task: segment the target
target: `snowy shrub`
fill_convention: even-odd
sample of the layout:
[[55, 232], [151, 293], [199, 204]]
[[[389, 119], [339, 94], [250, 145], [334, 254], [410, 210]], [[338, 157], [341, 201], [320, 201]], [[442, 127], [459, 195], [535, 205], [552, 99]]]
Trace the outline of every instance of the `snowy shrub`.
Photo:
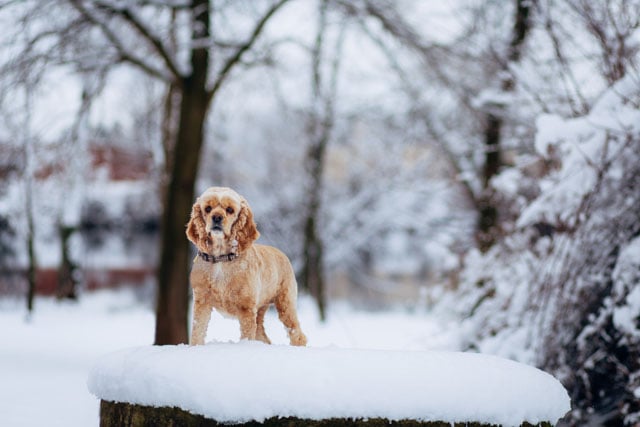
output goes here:
[[640, 419], [640, 233], [640, 86], [636, 76], [629, 75], [604, 92], [587, 115], [567, 120], [546, 114], [538, 119], [535, 146], [539, 153], [558, 165], [539, 182], [539, 195], [523, 208], [512, 231], [486, 254], [473, 253], [468, 256], [460, 291], [465, 297], [460, 307], [467, 320], [465, 324], [466, 346], [535, 364], [555, 374], [570, 391], [574, 408], [570, 422], [575, 425], [596, 422], [606, 425], [637, 425]]

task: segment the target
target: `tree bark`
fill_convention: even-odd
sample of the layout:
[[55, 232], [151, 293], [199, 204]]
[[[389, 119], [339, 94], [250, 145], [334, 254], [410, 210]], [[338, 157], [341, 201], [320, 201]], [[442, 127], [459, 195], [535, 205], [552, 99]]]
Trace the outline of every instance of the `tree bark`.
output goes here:
[[[308, 206], [309, 212], [305, 221], [304, 234], [303, 266], [302, 275], [302, 287], [310, 292], [316, 301], [319, 315], [321, 321], [326, 320], [326, 301], [325, 284], [323, 270], [323, 243], [317, 232], [317, 225], [319, 210], [319, 204], [317, 201], [320, 191], [320, 183], [311, 191], [315, 192], [311, 196], [310, 206]], [[313, 178], [320, 179], [320, 175]]]
[[[209, 68], [209, 50], [205, 47], [192, 49], [191, 64], [191, 74], [180, 82], [182, 95], [177, 136], [173, 152], [170, 178], [165, 190], [164, 207], [161, 230], [161, 250], [158, 272], [158, 287], [155, 344], [160, 345], [188, 343], [187, 319], [188, 315], [188, 297], [189, 243], [185, 236], [185, 225], [188, 219], [195, 192], [195, 185], [203, 139], [205, 121], [210, 102], [210, 98], [207, 89], [207, 80]], [[205, 0], [197, 0], [192, 3], [191, 8], [193, 12], [193, 39], [209, 38], [209, 2]]]
[[59, 227], [59, 235], [61, 243], [61, 262], [58, 271], [58, 281], [56, 295], [57, 299], [66, 299], [77, 300], [77, 295], [76, 291], [77, 279], [75, 276], [77, 269], [77, 265], [71, 258], [69, 246], [69, 240], [76, 229], [71, 226], [67, 226], [60, 224]]
[[[161, 407], [154, 407], [125, 403], [117, 403], [102, 400], [100, 406], [100, 427], [120, 427], [173, 426], [214, 427], [230, 425], [221, 422], [188, 412], [179, 408]], [[437, 421], [399, 420], [393, 421], [383, 418], [331, 418], [316, 420], [293, 417], [279, 417], [275, 416], [261, 421], [248, 421], [240, 424], [244, 426], [257, 427], [296, 427], [300, 426], [309, 427], [386, 427], [390, 426], [405, 427], [491, 427], [490, 423], [466, 422], [456, 423]], [[544, 422], [534, 425], [525, 422], [520, 427], [552, 427], [550, 423]]]
[[28, 258], [27, 275], [28, 288], [27, 297], [27, 308], [29, 313], [33, 313], [36, 288], [36, 274], [37, 264], [34, 241], [34, 228], [32, 208], [31, 205], [32, 194], [27, 194], [26, 196], [28, 201], [27, 206], [28, 206], [26, 215], [27, 217], [27, 254]]
[[304, 226], [303, 268], [301, 274], [301, 282], [302, 288], [308, 291], [316, 301], [319, 315], [321, 321], [326, 320], [326, 296], [324, 274], [324, 245], [321, 237], [318, 232], [318, 227], [321, 204], [322, 186], [324, 170], [324, 159], [326, 148], [329, 138], [329, 124], [321, 123], [320, 117], [312, 117], [310, 134], [312, 139], [307, 155], [307, 168], [309, 175], [309, 183], [307, 203], [307, 211]]

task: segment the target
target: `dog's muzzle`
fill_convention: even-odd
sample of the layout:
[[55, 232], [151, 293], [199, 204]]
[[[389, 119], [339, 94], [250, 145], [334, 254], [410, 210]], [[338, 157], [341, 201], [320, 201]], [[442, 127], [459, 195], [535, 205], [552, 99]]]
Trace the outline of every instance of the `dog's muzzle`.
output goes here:
[[222, 222], [223, 218], [223, 217], [218, 215], [214, 215], [212, 218], [212, 222], [211, 231], [212, 233], [216, 233], [223, 232]]

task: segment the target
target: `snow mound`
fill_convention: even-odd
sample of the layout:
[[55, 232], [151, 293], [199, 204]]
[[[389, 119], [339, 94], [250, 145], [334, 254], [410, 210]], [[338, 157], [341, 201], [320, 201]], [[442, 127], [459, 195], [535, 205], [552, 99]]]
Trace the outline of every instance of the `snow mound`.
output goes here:
[[564, 387], [550, 375], [532, 367], [497, 357], [469, 353], [413, 351], [353, 350], [333, 348], [299, 348], [287, 346], [270, 346], [254, 342], [242, 342], [238, 344], [216, 343], [194, 347], [184, 346], [150, 346], [123, 350], [103, 357], [91, 370], [88, 381], [89, 390], [100, 399], [159, 407], [176, 407], [223, 422], [261, 421], [273, 417], [296, 417], [306, 419], [349, 418], [386, 418], [392, 420], [410, 419], [455, 422], [474, 421], [515, 427], [526, 421], [535, 424], [542, 421], [555, 422], [570, 410], [570, 400]]

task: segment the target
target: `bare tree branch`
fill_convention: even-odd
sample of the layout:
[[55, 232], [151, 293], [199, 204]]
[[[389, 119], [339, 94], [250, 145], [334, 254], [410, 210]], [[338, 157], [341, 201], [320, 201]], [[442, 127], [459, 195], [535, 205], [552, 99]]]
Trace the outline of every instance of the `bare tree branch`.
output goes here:
[[384, 0], [380, 1], [364, 0], [357, 2], [346, 0], [333, 0], [340, 7], [349, 15], [358, 19], [363, 27], [365, 26], [364, 17], [371, 17], [378, 21], [385, 31], [411, 49], [419, 53], [420, 57], [424, 60], [437, 80], [452, 90], [465, 107], [472, 111], [476, 110], [473, 105], [471, 96], [473, 92], [467, 88], [451, 74], [442, 70], [440, 55], [447, 48], [433, 43], [428, 44], [424, 42], [422, 38], [402, 16], [398, 13], [395, 3]]
[[13, 4], [18, 3], [22, 0], [5, 0], [7, 1], [0, 2], [0, 9], [4, 8], [5, 7], [10, 6]]
[[184, 10], [188, 10], [191, 5], [191, 0], [139, 0], [136, 5], [145, 6], [152, 6], [165, 8], [166, 6], [174, 11]]
[[280, 0], [271, 6], [257, 23], [253, 31], [247, 41], [239, 46], [234, 54], [228, 58], [208, 92], [208, 99], [211, 100], [220, 88], [236, 64], [240, 62], [243, 56], [254, 44], [260, 35], [269, 19], [289, 0]]
[[162, 42], [157, 36], [153, 34], [151, 29], [146, 26], [132, 11], [130, 8], [117, 9], [110, 3], [101, 1], [96, 3], [101, 8], [113, 15], [120, 16], [128, 23], [153, 47], [155, 51], [165, 64], [176, 80], [180, 80], [183, 76], [171, 55]]
[[426, 106], [420, 101], [420, 88], [415, 86], [412, 80], [398, 62], [395, 54], [380, 37], [361, 22], [362, 27], [366, 34], [372, 39], [385, 55], [391, 67], [398, 76], [402, 85], [404, 91], [414, 100], [419, 103], [417, 112], [425, 127], [430, 135], [436, 143], [437, 148], [441, 151], [451, 168], [454, 182], [460, 185], [465, 195], [467, 200], [476, 210], [479, 209], [476, 193], [467, 179], [462, 179], [463, 174], [463, 170], [458, 157], [448, 146], [444, 139], [443, 135], [437, 131], [432, 119]]
[[578, 105], [576, 105], [572, 97], [568, 97], [569, 104], [574, 114], [585, 114], [588, 110], [588, 103], [582, 93], [572, 69], [562, 49], [560, 38], [556, 32], [556, 26], [548, 11], [549, 9], [547, 5], [547, 9], [544, 13], [544, 25], [553, 47], [559, 65], [563, 71], [561, 81], [567, 93], [571, 93], [572, 91], [576, 94]]
[[99, 28], [112, 45], [117, 51], [121, 61], [129, 63], [141, 69], [149, 75], [165, 81], [172, 81], [172, 76], [160, 70], [128, 52], [118, 37], [108, 26], [105, 22], [99, 19], [87, 9], [85, 8], [80, 0], [69, 0], [71, 5], [89, 21], [94, 25]]

